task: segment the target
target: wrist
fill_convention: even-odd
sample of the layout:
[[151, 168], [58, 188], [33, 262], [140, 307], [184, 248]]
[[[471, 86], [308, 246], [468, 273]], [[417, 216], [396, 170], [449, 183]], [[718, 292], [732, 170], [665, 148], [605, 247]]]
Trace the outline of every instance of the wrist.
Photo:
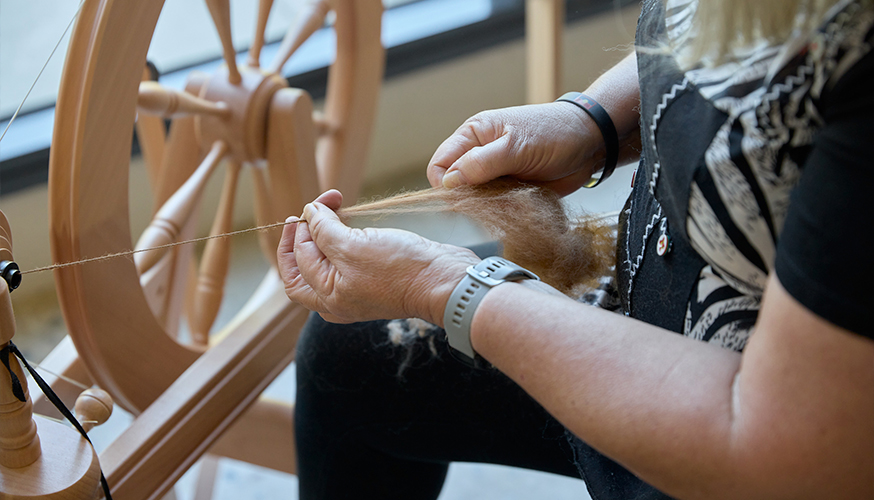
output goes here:
[[413, 285], [407, 295], [410, 299], [408, 309], [408, 317], [417, 317], [438, 326], [443, 327], [443, 314], [447, 303], [452, 292], [465, 274], [466, 268], [481, 261], [472, 251], [456, 247], [450, 247], [452, 251], [442, 252], [431, 260], [426, 268], [413, 279]]
[[454, 289], [445, 307], [443, 323], [449, 344], [453, 349], [463, 354], [466, 359], [472, 360], [477, 357], [471, 343], [471, 326], [479, 305], [492, 289], [504, 284], [522, 280], [539, 280], [539, 277], [526, 269], [502, 257], [487, 257], [476, 265], [469, 266], [466, 270], [466, 274]]
[[570, 104], [577, 108], [583, 114], [587, 115], [589, 119], [584, 121], [589, 129], [593, 123], [597, 131], [594, 136], [589, 130], [588, 136], [600, 137], [600, 146], [597, 150], [603, 151], [602, 156], [603, 160], [598, 162], [593, 165], [592, 173], [601, 170], [601, 175], [597, 177], [591, 177], [583, 186], [589, 188], [595, 187], [612, 175], [618, 163], [620, 145], [617, 130], [608, 112], [590, 96], [579, 92], [569, 92], [559, 97], [556, 101]]
[[554, 147], [559, 148], [566, 148], [565, 151], [568, 165], [574, 165], [573, 172], [577, 172], [591, 174], [599, 170], [603, 165], [606, 150], [598, 128], [594, 122], [585, 112], [574, 106], [561, 102], [555, 101], [544, 105], [550, 107], [547, 113], [561, 123], [564, 130], [559, 136]]

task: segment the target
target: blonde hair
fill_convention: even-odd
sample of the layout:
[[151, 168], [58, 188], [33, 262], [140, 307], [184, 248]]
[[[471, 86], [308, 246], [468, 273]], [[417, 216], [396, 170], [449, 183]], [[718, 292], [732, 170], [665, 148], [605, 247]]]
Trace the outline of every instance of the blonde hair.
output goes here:
[[682, 62], [704, 62], [716, 65], [726, 61], [739, 49], [765, 42], [772, 44], [784, 43], [795, 33], [803, 34], [815, 29], [823, 20], [828, 10], [839, 2], [838, 0], [699, 0], [693, 23], [698, 35], [693, 37], [686, 48], [673, 47]]

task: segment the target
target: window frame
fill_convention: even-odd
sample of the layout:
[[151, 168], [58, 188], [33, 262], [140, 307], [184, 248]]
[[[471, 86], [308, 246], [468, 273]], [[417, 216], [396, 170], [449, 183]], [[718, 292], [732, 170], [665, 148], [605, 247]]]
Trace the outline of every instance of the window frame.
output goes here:
[[[408, 37], [393, 41], [393, 33], [384, 31], [383, 38], [386, 48], [385, 80], [523, 38], [525, 34], [525, 0], [466, 0], [483, 2], [491, 12], [484, 18], [463, 20], [455, 26], [434, 33], [423, 19], [412, 19], [413, 13], [441, 7], [441, 0], [417, 0], [386, 9], [382, 25], [389, 30], [392, 23], [403, 24], [409, 32], [409, 22], [420, 22], [422, 36]], [[0, 151], [0, 196], [47, 183], [49, 157], [54, 115], [54, 105], [20, 114], [3, 141]], [[565, 22], [569, 24], [609, 10], [618, 10], [636, 2], [632, 0], [565, 0]], [[325, 96], [328, 68], [327, 63], [315, 68], [297, 72], [286, 64], [286, 77], [290, 86], [307, 90], [315, 100]], [[169, 82], [172, 88], [174, 78], [181, 81], [192, 68], [209, 71], [221, 64], [221, 59], [212, 59], [195, 65], [175, 70], [161, 76], [162, 83]], [[277, 49], [279, 42], [265, 44], [264, 52]], [[132, 154], [139, 154], [139, 146], [134, 133]], [[7, 126], [8, 117], [0, 122], [0, 131]]]

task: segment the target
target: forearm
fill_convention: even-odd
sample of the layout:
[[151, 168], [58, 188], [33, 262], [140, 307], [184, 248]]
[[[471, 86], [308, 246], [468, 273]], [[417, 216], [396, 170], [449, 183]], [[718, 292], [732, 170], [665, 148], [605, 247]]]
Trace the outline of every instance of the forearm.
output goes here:
[[715, 484], [725, 479], [725, 459], [712, 451], [731, 449], [731, 387], [740, 362], [739, 354], [687, 339], [641, 322], [577, 303], [564, 297], [547, 295], [533, 289], [535, 284], [507, 284], [492, 289], [477, 309], [472, 328], [472, 340], [475, 350], [519, 384], [574, 433], [656, 486], [674, 493], [687, 491], [689, 477], [699, 484]]
[[874, 494], [874, 402], [874, 341], [835, 327], [803, 307], [771, 275], [753, 335], [743, 355], [561, 297], [543, 293], [545, 284], [533, 282], [504, 284], [491, 290], [480, 304], [472, 321], [471, 338], [474, 349], [514, 380], [581, 439], [657, 487], [678, 498], [765, 498], [867, 498]]
[[[666, 493], [682, 498], [733, 499], [872, 498], [874, 488], [874, 340], [842, 329], [819, 317], [793, 299], [772, 274], [763, 296], [753, 337], [747, 342], [743, 355], [567, 299], [543, 283], [528, 281], [498, 285], [487, 293], [475, 311], [471, 327], [472, 347], [515, 381], [580, 438]], [[433, 243], [405, 231], [349, 229], [329, 207], [340, 207], [341, 197], [331, 190], [303, 211], [308, 224], [286, 226], [277, 256], [288, 296], [329, 319], [342, 322], [416, 316], [440, 324], [451, 292], [475, 257], [467, 250]]]

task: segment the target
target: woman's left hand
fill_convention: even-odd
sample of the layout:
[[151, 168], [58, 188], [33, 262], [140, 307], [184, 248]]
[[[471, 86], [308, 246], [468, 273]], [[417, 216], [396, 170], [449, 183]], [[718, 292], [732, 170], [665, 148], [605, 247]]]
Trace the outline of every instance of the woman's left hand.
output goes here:
[[464, 275], [466, 267], [480, 260], [469, 250], [428, 240], [410, 232], [393, 229], [356, 229], [344, 225], [334, 212], [342, 205], [342, 196], [337, 190], [330, 190], [305, 207], [303, 217], [308, 222], [285, 225], [277, 254], [279, 269], [287, 295], [291, 300], [319, 313], [328, 321], [340, 323], [379, 319], [417, 317], [441, 326], [443, 312], [451, 292]]

